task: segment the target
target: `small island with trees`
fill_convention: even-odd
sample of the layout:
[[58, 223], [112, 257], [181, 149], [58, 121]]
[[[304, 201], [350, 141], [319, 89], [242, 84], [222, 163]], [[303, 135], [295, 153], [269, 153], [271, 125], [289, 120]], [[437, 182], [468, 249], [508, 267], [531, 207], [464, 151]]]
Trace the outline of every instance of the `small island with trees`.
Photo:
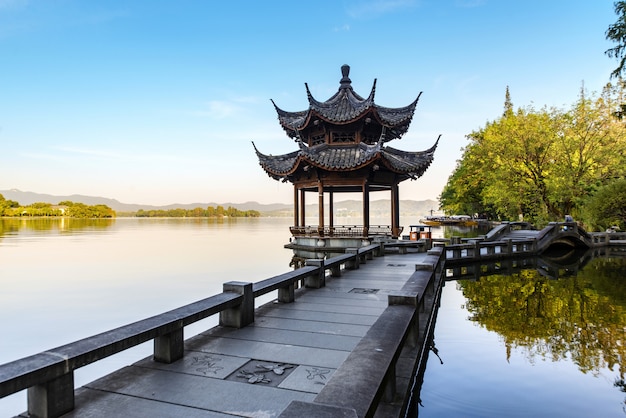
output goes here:
[[[27, 205], [22, 205], [15, 201], [7, 199], [0, 193], [0, 217], [60, 217], [104, 219], [109, 218], [115, 218], [118, 214], [108, 206], [103, 204], [89, 205], [83, 203], [68, 201], [62, 201], [57, 204], [38, 202]], [[134, 217], [167, 217], [190, 218], [220, 218], [261, 217], [260, 212], [255, 210], [240, 210], [231, 206], [225, 208], [221, 206], [214, 207], [209, 206], [205, 208], [183, 209], [182, 208], [162, 210], [158, 209], [152, 210], [145, 210], [141, 209], [136, 212], [120, 212], [119, 216]]]

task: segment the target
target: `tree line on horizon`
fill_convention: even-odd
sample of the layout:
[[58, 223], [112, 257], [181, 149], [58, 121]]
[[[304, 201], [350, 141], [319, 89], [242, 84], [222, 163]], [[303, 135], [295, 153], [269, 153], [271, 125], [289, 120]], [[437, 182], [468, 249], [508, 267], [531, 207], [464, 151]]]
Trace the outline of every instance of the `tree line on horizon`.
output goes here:
[[[69, 201], [63, 201], [55, 205], [43, 202], [38, 202], [27, 205], [22, 205], [18, 202], [6, 199], [0, 193], [0, 216], [7, 217], [61, 217], [84, 218], [114, 218], [118, 214], [105, 204], [88, 205], [81, 203]], [[240, 210], [231, 206], [227, 208], [220, 206], [215, 207], [210, 206], [206, 208], [182, 209], [182, 208], [163, 210], [140, 210], [136, 212], [120, 212], [120, 216], [141, 217], [213, 217], [220, 218], [227, 217], [231, 218], [240, 217], [260, 217], [260, 212], [255, 210]]]
[[63, 201], [55, 205], [43, 202], [36, 202], [29, 205], [22, 206], [18, 202], [6, 199], [0, 193], [0, 216], [11, 217], [62, 217], [85, 218], [113, 218], [116, 214], [111, 208], [103, 204], [91, 205], [69, 201]]
[[198, 207], [193, 209], [184, 209], [180, 208], [172, 209], [161, 209], [145, 210], [141, 209], [130, 216], [137, 217], [193, 217], [197, 218], [202, 217], [217, 218], [230, 217], [228, 218], [247, 217], [261, 217], [261, 212], [254, 210], [240, 210], [234, 207], [230, 206], [226, 208], [220, 205], [216, 207], [209, 206], [205, 208]]

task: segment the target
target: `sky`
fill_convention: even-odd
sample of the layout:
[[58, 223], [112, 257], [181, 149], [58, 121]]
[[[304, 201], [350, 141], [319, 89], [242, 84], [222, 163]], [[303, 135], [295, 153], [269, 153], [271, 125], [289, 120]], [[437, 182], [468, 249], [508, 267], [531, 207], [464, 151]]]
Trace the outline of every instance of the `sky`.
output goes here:
[[[292, 203], [293, 186], [270, 179], [259, 165], [251, 141], [264, 153], [278, 155], [299, 149], [281, 128], [270, 98], [285, 111], [307, 110], [306, 82], [316, 100], [326, 101], [338, 90], [342, 64], [349, 64], [353, 89], [366, 97], [377, 79], [376, 104], [387, 107], [407, 106], [423, 91], [407, 134], [387, 145], [407, 151], [425, 151], [442, 135], [432, 165], [421, 178], [400, 184], [400, 199], [437, 199], [467, 144], [466, 135], [501, 117], [507, 85], [514, 107], [555, 107], [567, 110], [577, 99], [582, 85], [590, 94], [599, 93], [618, 63], [604, 52], [615, 45], [605, 39], [606, 28], [617, 20], [612, 0], [358, 0], [278, 1], [0, 0], [0, 190], [12, 189], [57, 195], [79, 194], [111, 198], [127, 203], [154, 205], [203, 202], [232, 203]], [[373, 194], [371, 199], [390, 198]]]

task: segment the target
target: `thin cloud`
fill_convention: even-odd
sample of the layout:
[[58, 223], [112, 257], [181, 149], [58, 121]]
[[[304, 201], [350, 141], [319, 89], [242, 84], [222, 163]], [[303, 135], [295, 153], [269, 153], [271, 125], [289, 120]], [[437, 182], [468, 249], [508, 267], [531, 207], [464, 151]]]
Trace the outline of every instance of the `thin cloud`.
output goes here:
[[480, 7], [486, 4], [486, 0], [457, 0], [456, 2], [456, 6], [462, 8], [471, 8]]
[[228, 100], [212, 100], [205, 103], [206, 109], [198, 111], [192, 112], [195, 116], [207, 117], [220, 120], [229, 118], [240, 115], [245, 109], [246, 105], [253, 104], [257, 104], [260, 102], [258, 98], [253, 96], [243, 96]]
[[348, 24], [344, 24], [344, 25], [337, 27], [336, 27], [332, 30], [335, 32], [349, 32], [350, 30], [350, 25]]
[[170, 154], [145, 154], [140, 152], [132, 153], [121, 153], [113, 150], [82, 148], [57, 146], [50, 149], [59, 152], [54, 154], [27, 154], [32, 158], [43, 158], [55, 160], [70, 160], [79, 158], [84, 160], [86, 158], [121, 163], [121, 162], [160, 161], [167, 161], [169, 162], [181, 160], [180, 158]]
[[385, 14], [393, 13], [415, 7], [417, 4], [417, 0], [373, 0], [369, 1], [361, 2], [352, 5], [347, 11], [348, 15], [352, 18], [359, 19], [369, 19], [378, 17]]
[[21, 8], [26, 6], [29, 2], [29, 0], [0, 0], [0, 11], [5, 10]]

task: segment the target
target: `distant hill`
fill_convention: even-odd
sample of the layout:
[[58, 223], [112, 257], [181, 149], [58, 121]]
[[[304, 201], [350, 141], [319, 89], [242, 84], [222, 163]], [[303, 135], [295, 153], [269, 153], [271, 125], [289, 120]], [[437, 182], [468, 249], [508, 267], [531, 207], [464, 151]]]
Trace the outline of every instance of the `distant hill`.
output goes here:
[[[117, 200], [103, 197], [81, 195], [77, 194], [62, 196], [21, 191], [16, 189], [0, 190], [5, 199], [15, 201], [25, 206], [37, 202], [42, 202], [56, 204], [62, 201], [69, 201], [91, 205], [103, 204], [118, 212], [135, 212], [140, 209], [147, 210], [165, 210], [178, 208], [187, 209], [201, 208], [222, 206], [226, 208], [231, 206], [241, 210], [256, 210], [267, 216], [292, 216], [293, 208], [291, 204], [276, 203], [272, 204], [263, 204], [256, 202], [231, 203], [233, 202], [219, 203], [212, 202], [204, 203], [173, 204], [161, 206], [122, 203]], [[421, 216], [429, 214], [431, 210], [438, 210], [438, 202], [431, 200], [420, 201], [402, 200], [400, 206], [402, 215], [416, 215]], [[335, 201], [336, 214], [360, 214], [362, 210], [362, 202], [357, 200]], [[390, 213], [390, 199], [370, 201], [370, 213], [372, 217], [384, 216]], [[317, 214], [317, 204], [306, 206], [307, 215]]]

